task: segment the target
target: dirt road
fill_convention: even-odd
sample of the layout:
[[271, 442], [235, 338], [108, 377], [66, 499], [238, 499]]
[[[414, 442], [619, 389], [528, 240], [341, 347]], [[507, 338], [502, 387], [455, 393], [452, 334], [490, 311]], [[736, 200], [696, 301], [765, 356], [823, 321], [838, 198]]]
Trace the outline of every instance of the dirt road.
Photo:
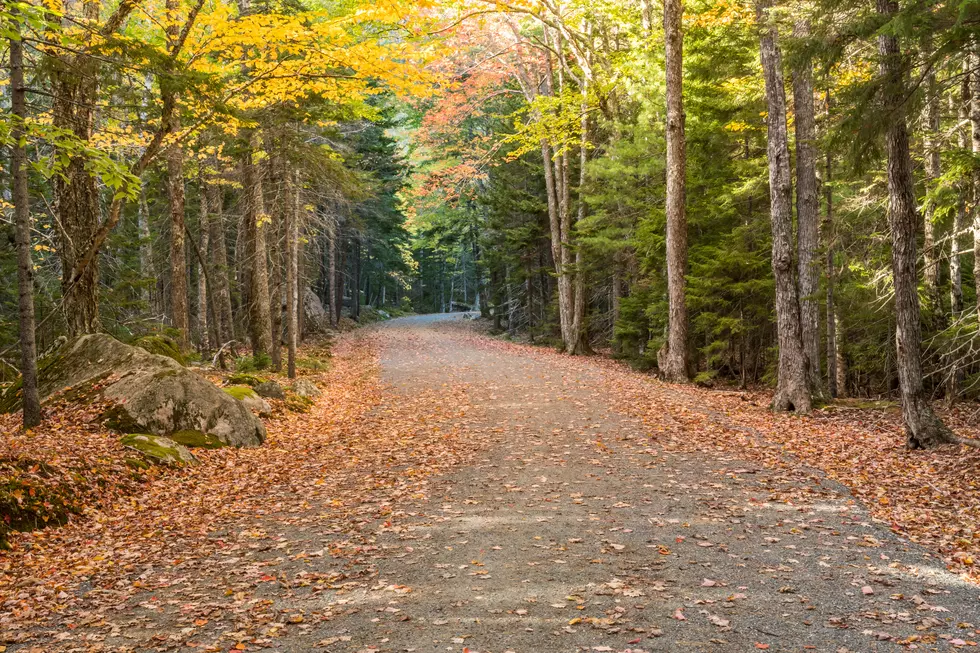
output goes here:
[[[338, 542], [338, 532], [310, 506], [308, 519], [282, 519], [272, 511], [241, 527], [266, 533], [265, 545], [214, 554], [213, 564], [198, 566], [173, 588], [137, 593], [119, 605], [111, 625], [90, 626], [103, 635], [73, 650], [216, 650], [543, 653], [583, 651], [840, 651], [945, 650], [970, 645], [980, 621], [980, 588], [963, 583], [920, 550], [871, 520], [840, 486], [815, 475], [791, 503], [769, 500], [786, 478], [727, 454], [665, 452], [647, 424], [613, 409], [614, 380], [588, 360], [562, 364], [473, 336], [452, 316], [399, 319], [377, 328], [385, 403], [393, 406], [425, 393], [447, 402], [429, 428], [440, 429], [472, 452], [466, 460], [431, 481], [424, 495], [405, 496], [357, 523], [360, 536]], [[207, 616], [192, 623], [180, 619], [189, 603]], [[37, 641], [7, 650], [49, 649]], [[411, 465], [393, 471], [411, 478]], [[724, 418], [704, 410], [724, 428]], [[72, 651], [71, 639], [57, 645]]]

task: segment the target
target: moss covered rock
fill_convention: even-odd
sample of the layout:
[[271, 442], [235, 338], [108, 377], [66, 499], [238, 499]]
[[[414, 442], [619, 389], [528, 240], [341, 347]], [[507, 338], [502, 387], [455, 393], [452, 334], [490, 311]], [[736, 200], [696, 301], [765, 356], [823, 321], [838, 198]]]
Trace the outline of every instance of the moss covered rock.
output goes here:
[[[104, 416], [107, 426], [124, 432], [163, 435], [185, 430], [191, 430], [209, 434], [232, 446], [257, 446], [264, 440], [265, 430], [262, 424], [247, 408], [201, 376], [185, 368], [170, 357], [152, 354], [141, 348], [127, 345], [105, 334], [91, 334], [64, 345], [39, 368], [39, 392], [44, 399], [67, 388], [71, 399], [81, 401], [98, 399], [111, 405]], [[19, 390], [12, 395], [8, 392], [0, 400], [0, 407], [10, 411], [20, 407]]]
[[229, 446], [214, 435], [195, 430], [186, 429], [170, 434], [169, 438], [188, 448], [195, 448], [214, 449]]
[[256, 375], [244, 372], [237, 372], [227, 377], [225, 381], [226, 385], [245, 385], [251, 387], [255, 387], [268, 381], [266, 378]]
[[258, 395], [266, 398], [281, 399], [285, 399], [285, 393], [281, 385], [274, 381], [268, 381], [254, 387], [254, 389]]
[[314, 382], [306, 379], [300, 379], [295, 381], [292, 387], [292, 391], [299, 396], [312, 398], [317, 397], [321, 394], [321, 392]]
[[187, 360], [181, 352], [178, 343], [171, 338], [163, 335], [150, 335], [139, 338], [132, 345], [142, 348], [149, 353], [168, 357], [183, 366], [187, 366]]
[[184, 446], [167, 437], [153, 434], [127, 434], [120, 439], [120, 443], [124, 446], [139, 452], [151, 463], [177, 467], [195, 464], [198, 462], [197, 458]]
[[246, 385], [236, 385], [223, 388], [225, 393], [238, 400], [248, 409], [256, 412], [260, 415], [265, 415], [271, 413], [271, 407], [265, 400], [260, 397], [254, 389]]

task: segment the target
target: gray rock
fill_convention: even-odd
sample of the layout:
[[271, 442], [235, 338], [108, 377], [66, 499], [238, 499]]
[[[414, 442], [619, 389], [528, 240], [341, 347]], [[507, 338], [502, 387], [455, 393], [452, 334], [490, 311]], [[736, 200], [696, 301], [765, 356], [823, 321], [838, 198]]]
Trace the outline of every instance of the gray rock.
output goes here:
[[267, 398], [280, 399], [285, 399], [285, 393], [280, 384], [274, 381], [266, 381], [255, 386], [254, 389], [259, 396]]
[[[265, 438], [265, 426], [240, 402], [235, 400], [206, 379], [165, 356], [148, 353], [144, 349], [127, 345], [105, 334], [93, 334], [80, 337], [47, 357], [39, 370], [39, 393], [43, 399], [65, 390], [68, 397], [80, 401], [105, 400], [111, 405], [104, 414], [106, 426], [125, 433], [164, 435], [184, 430], [193, 430], [212, 435], [232, 446], [258, 446]], [[19, 408], [19, 397], [5, 395], [0, 403], [7, 410]]]
[[245, 407], [261, 416], [265, 416], [271, 414], [272, 409], [268, 402], [258, 395], [255, 389], [248, 386], [240, 385], [234, 385], [223, 388], [224, 392], [242, 403]]
[[317, 397], [322, 393], [319, 389], [313, 382], [306, 379], [300, 379], [293, 383], [292, 389], [296, 394], [305, 397]]
[[122, 437], [119, 442], [126, 447], [138, 451], [151, 463], [172, 466], [182, 466], [196, 464], [200, 461], [184, 446], [167, 437], [153, 434], [129, 434]]
[[330, 320], [328, 314], [316, 293], [311, 288], [306, 287], [303, 294], [304, 322], [305, 331], [311, 334], [323, 334], [330, 331]]

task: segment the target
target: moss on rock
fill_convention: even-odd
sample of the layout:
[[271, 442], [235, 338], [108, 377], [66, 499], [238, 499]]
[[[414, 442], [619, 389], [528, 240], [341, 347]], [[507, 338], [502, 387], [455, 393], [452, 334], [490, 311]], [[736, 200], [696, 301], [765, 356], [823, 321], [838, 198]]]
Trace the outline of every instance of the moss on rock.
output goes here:
[[166, 356], [172, 359], [181, 365], [186, 367], [187, 361], [181, 352], [178, 343], [173, 339], [163, 335], [148, 335], [137, 339], [132, 344], [137, 347], [139, 347], [152, 354]]
[[201, 431], [186, 429], [170, 434], [170, 439], [188, 448], [195, 448], [214, 449], [229, 446], [213, 434], [205, 433]]
[[193, 464], [198, 462], [192, 453], [184, 446], [167, 437], [151, 434], [127, 434], [120, 439], [120, 443], [124, 446], [139, 452], [151, 463], [178, 467]]
[[259, 398], [259, 397], [255, 390], [247, 385], [232, 385], [223, 388], [224, 392], [238, 400], [244, 400], [252, 398]]
[[267, 382], [269, 380], [260, 376], [242, 372], [238, 372], [230, 375], [225, 381], [226, 385], [243, 385], [251, 387], [255, 387]]

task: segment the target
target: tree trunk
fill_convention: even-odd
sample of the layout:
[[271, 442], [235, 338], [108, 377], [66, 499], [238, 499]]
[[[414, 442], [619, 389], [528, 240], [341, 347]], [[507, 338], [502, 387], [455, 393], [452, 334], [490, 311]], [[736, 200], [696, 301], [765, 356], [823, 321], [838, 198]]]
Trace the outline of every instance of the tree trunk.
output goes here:
[[556, 173], [558, 166], [554, 164], [550, 144], [542, 138], [541, 147], [544, 166], [552, 255], [557, 278], [559, 319], [561, 335], [566, 351], [569, 345], [571, 315], [573, 310], [572, 291], [568, 268], [563, 263], [565, 256], [564, 252], [567, 248], [563, 234], [561, 213], [559, 207], [559, 196], [558, 181]]
[[274, 156], [269, 163], [270, 177], [276, 193], [275, 203], [276, 219], [269, 227], [273, 242], [267, 243], [268, 251], [268, 260], [271, 267], [269, 276], [270, 316], [272, 337], [271, 362], [273, 371], [280, 372], [282, 368], [283, 321], [284, 259], [282, 248], [284, 242], [282, 230], [286, 225], [287, 215], [291, 209], [290, 175], [284, 168], [279, 156]]
[[619, 321], [621, 307], [622, 287], [622, 279], [618, 256], [614, 256], [613, 268], [611, 282], [611, 322], [612, 326], [611, 335], [611, 344], [613, 352], [617, 354], [620, 353], [620, 346], [619, 342], [615, 337], [615, 330]]
[[[22, 422], [24, 428], [28, 429], [38, 425], [41, 420], [40, 400], [38, 391], [35, 311], [33, 293], [33, 263], [31, 253], [31, 221], [26, 146], [23, 142], [25, 138], [25, 122], [27, 114], [23, 56], [23, 42], [19, 33], [9, 38], [10, 76], [12, 119], [11, 132], [11, 168], [18, 278], [18, 318], [20, 354]], [[10, 13], [18, 12], [15, 7]]]
[[[834, 297], [835, 283], [833, 204], [833, 188], [831, 184], [833, 169], [833, 158], [829, 149], [825, 156], [824, 191], [826, 206], [826, 215], [824, 224], [826, 253], [826, 341], [827, 373], [829, 392], [831, 398], [838, 398], [840, 390], [837, 381], [837, 370], [838, 344], [836, 335], [835, 301]], [[828, 90], [826, 106], [828, 117], [830, 112], [830, 95]]]
[[[924, 137], [924, 164], [927, 189], [931, 190], [941, 173], [941, 165], [939, 136], [940, 122], [939, 93], [934, 69], [930, 69], [926, 81], [926, 95]], [[938, 315], [939, 303], [938, 281], [939, 277], [939, 253], [936, 246], [935, 201], [926, 201], [923, 219], [924, 227], [924, 241], [923, 245], [925, 290], [929, 301]], [[927, 55], [932, 48], [930, 42], [926, 47]]]
[[666, 73], [666, 254], [668, 297], [668, 330], [664, 366], [661, 371], [667, 381], [681, 383], [689, 381], [688, 344], [688, 316], [686, 304], [685, 277], [687, 262], [686, 165], [685, 116], [683, 102], [683, 39], [682, 28], [683, 0], [664, 0], [665, 61]]
[[[168, 183], [168, 194], [171, 222], [170, 261], [171, 301], [171, 324], [178, 332], [178, 342], [182, 350], [189, 350], [190, 340], [186, 250], [185, 235], [185, 191], [183, 175], [183, 150], [180, 144], [175, 143], [168, 148], [166, 156]], [[166, 10], [167, 14], [166, 29], [168, 45], [172, 47], [179, 35], [180, 27], [177, 14], [180, 8], [180, 0], [166, 0]], [[169, 81], [161, 85], [162, 94], [172, 94], [171, 101], [176, 101], [176, 92]], [[175, 114], [172, 119], [172, 132], [178, 132], [180, 127], [180, 118]]]
[[167, 186], [170, 215], [170, 253], [171, 324], [178, 332], [178, 342], [182, 350], [189, 350], [189, 312], [184, 229], [185, 215], [185, 194], [183, 174], [183, 152], [180, 145], [175, 144], [168, 148], [166, 156], [168, 182]]
[[340, 298], [338, 294], [337, 255], [337, 249], [338, 227], [336, 218], [332, 216], [328, 218], [328, 266], [327, 266], [330, 321], [332, 327], [337, 328], [340, 316], [339, 305]]
[[777, 333], [779, 346], [777, 387], [772, 406], [773, 410], [805, 413], [813, 409], [808, 379], [806, 354], [803, 348], [797, 287], [793, 275], [792, 230], [792, 190], [786, 119], [786, 106], [781, 57], [775, 27], [769, 24], [770, 0], [759, 0], [756, 8], [760, 29], [760, 55], [764, 74], [768, 114], [768, 159], [771, 205], [772, 245], [772, 263], [776, 292]]
[[[98, 303], [98, 255], [86, 266], [79, 277], [73, 281], [74, 271], [98, 230], [100, 213], [97, 180], [87, 171], [85, 155], [69, 155], [69, 163], [60, 175], [55, 176], [54, 189], [59, 235], [59, 253], [62, 269], [63, 311], [69, 338], [101, 331]], [[97, 88], [98, 67], [90, 57], [81, 57], [71, 64], [61, 61], [54, 61], [52, 118], [54, 127], [68, 131], [82, 143], [90, 141]]]
[[299, 268], [298, 263], [300, 204], [300, 179], [299, 172], [294, 172], [292, 187], [292, 209], [286, 212], [287, 223], [286, 228], [286, 268], [287, 318], [286, 332], [287, 336], [287, 374], [289, 378], [296, 378], [296, 367], [297, 345], [299, 334]]
[[[878, 37], [882, 82], [882, 118], [887, 120], [886, 142], [889, 198], [888, 215], [892, 238], [892, 261], [896, 319], [896, 358], [908, 448], [923, 448], [949, 441], [951, 434], [926, 401], [922, 381], [920, 348], [921, 344], [920, 310], [917, 293], [916, 250], [916, 233], [919, 222], [915, 204], [907, 128], [904, 113], [905, 83], [902, 57], [897, 38], [893, 33], [881, 32]], [[876, 0], [877, 13], [889, 21], [899, 9], [895, 0]]]
[[[962, 236], [967, 230], [967, 204], [970, 199], [969, 195], [970, 185], [967, 180], [961, 179], [957, 185], [958, 198], [951, 240], [951, 253], [949, 261], [951, 318], [954, 324], [960, 319], [964, 308], [962, 281], [962, 266], [961, 257], [964, 251], [962, 244]], [[965, 124], [969, 121], [970, 87], [969, 61], [964, 61], [963, 66], [964, 77], [960, 89], [960, 95], [957, 112], [961, 124], [957, 129], [957, 141], [960, 149], [966, 151], [969, 147], [969, 138]], [[948, 358], [948, 372], [946, 392], [947, 402], [954, 402], [959, 392], [960, 377], [959, 360], [954, 352]]]
[[[969, 58], [970, 62], [969, 84], [970, 92], [970, 106], [969, 111], [972, 130], [972, 152], [974, 156], [980, 156], [980, 54], [974, 49]], [[975, 208], [973, 212], [972, 224], [973, 228], [974, 281], [977, 292], [978, 315], [980, 315], [980, 211]], [[972, 198], [974, 207], [980, 197], [980, 171], [974, 171], [972, 182]]]
[[348, 258], [346, 237], [338, 230], [337, 242], [338, 244], [338, 257], [336, 281], [337, 285], [336, 291], [337, 301], [337, 322], [338, 326], [342, 315], [342, 310], [345, 299], [344, 292], [347, 274], [347, 258]]
[[223, 191], [219, 184], [210, 181], [207, 186], [207, 192], [209, 208], [210, 257], [215, 273], [212, 280], [218, 305], [212, 308], [218, 319], [219, 346], [234, 339], [235, 335], [229, 277], [230, 272], [227, 255], [223, 207]]
[[361, 300], [360, 294], [361, 274], [361, 243], [359, 234], [355, 234], [352, 243], [352, 266], [350, 287], [351, 293], [351, 316], [355, 321], [359, 321]]
[[[802, 58], [793, 72], [793, 89], [795, 112], [797, 187], [796, 187], [798, 235], [798, 282], [802, 340], [807, 359], [810, 390], [816, 394], [823, 385], [820, 368], [819, 323], [820, 313], [817, 294], [819, 289], [819, 262], [817, 255], [819, 244], [819, 204], [816, 169], [815, 134], [815, 111], [814, 107], [812, 65], [809, 58]], [[809, 37], [810, 27], [806, 21], [799, 21], [794, 28], [799, 39]]]
[[258, 360], [271, 355], [272, 346], [271, 319], [267, 254], [267, 231], [270, 220], [265, 210], [261, 169], [255, 160], [258, 148], [258, 135], [254, 132], [250, 138], [250, 147], [246, 150], [244, 166], [244, 186], [249, 196], [246, 206], [246, 228], [249, 232], [249, 283], [250, 335], [254, 358]]
[[145, 185], [141, 180], [138, 202], [138, 223], [139, 243], [140, 273], [142, 284], [140, 293], [142, 301], [151, 312], [156, 310], [154, 303], [155, 292], [151, 293], [149, 282], [152, 278], [155, 289], [156, 281], [153, 259], [152, 238], [149, 223], [149, 210], [146, 198]]
[[204, 262], [210, 258], [209, 245], [210, 234], [208, 204], [206, 194], [206, 190], [203, 175], [199, 175], [200, 205], [199, 228], [200, 250], [204, 260], [198, 261], [198, 284], [197, 327], [200, 351], [207, 352], [211, 349], [209, 333], [208, 308], [208, 287], [207, 278], [208, 274]]

